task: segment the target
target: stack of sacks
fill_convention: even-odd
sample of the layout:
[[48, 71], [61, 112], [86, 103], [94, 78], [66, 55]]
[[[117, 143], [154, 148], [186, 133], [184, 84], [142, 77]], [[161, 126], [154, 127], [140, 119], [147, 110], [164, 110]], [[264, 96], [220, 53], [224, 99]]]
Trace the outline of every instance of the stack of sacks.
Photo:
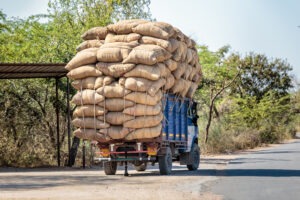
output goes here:
[[196, 90], [201, 78], [201, 70], [194, 41], [190, 39], [179, 30], [166, 23], [141, 20], [126, 20], [104, 27], [92, 28], [82, 35], [84, 42], [77, 47], [78, 52], [65, 68], [69, 70], [68, 77], [74, 80], [72, 84], [78, 91], [71, 101], [77, 105], [74, 115], [73, 125], [79, 128], [74, 133], [77, 137], [102, 142], [121, 139], [129, 140], [158, 137], [161, 132], [163, 116], [161, 101], [164, 93], [171, 93], [191, 98]]

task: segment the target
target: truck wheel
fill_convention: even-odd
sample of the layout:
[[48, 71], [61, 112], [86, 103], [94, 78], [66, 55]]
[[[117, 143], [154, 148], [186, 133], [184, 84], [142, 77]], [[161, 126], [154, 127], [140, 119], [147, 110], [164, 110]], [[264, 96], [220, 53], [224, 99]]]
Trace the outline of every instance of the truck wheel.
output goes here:
[[117, 162], [107, 161], [109, 162], [105, 162], [104, 165], [104, 171], [106, 175], [115, 175], [117, 170]]
[[162, 156], [159, 156], [158, 158], [160, 174], [163, 175], [169, 175], [171, 173], [172, 169], [172, 155], [170, 147], [167, 147], [166, 150], [166, 154]]
[[147, 163], [142, 163], [139, 165], [134, 165], [134, 166], [137, 172], [138, 171], [145, 171], [147, 168]]
[[190, 153], [189, 154], [189, 159], [192, 160], [192, 164], [187, 165], [188, 170], [193, 171], [198, 169], [200, 161], [200, 149], [198, 145], [199, 144], [194, 144], [192, 149]]

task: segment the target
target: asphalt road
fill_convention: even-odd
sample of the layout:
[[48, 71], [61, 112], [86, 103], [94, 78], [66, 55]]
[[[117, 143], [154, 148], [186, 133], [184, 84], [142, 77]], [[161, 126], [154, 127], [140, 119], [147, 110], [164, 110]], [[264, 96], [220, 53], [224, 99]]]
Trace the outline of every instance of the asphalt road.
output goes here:
[[230, 161], [224, 169], [219, 171], [219, 179], [208, 184], [207, 185], [209, 191], [217, 195], [221, 195], [222, 199], [229, 200], [265, 200], [269, 199], [276, 200], [300, 200], [300, 138], [290, 143], [281, 145], [263, 150], [241, 155]]

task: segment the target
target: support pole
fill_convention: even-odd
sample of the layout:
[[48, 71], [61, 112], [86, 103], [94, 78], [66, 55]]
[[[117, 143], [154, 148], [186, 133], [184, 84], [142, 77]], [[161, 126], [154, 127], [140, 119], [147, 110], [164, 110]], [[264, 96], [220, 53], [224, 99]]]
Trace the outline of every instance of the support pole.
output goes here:
[[70, 130], [71, 132], [70, 119], [70, 98], [69, 100], [70, 92], [70, 86], [69, 79], [67, 76], [67, 126], [68, 142], [68, 166], [71, 167], [71, 155], [70, 151], [71, 147], [71, 135]]
[[57, 127], [56, 125], [57, 139], [57, 162], [59, 168], [60, 166], [60, 143], [59, 139], [60, 141], [59, 126], [59, 109], [58, 94], [58, 80], [60, 79], [56, 78], [56, 85], [55, 83], [56, 89], [56, 104], [55, 102], [56, 108], [56, 123]]

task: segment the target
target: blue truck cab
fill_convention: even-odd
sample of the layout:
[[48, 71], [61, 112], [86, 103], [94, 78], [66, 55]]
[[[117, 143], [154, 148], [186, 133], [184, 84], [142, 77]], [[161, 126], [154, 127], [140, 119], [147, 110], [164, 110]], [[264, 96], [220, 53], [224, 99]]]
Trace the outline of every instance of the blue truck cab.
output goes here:
[[132, 163], [137, 171], [145, 171], [149, 162], [153, 165], [158, 162], [161, 175], [169, 175], [172, 171], [172, 163], [175, 161], [179, 161], [180, 165], [186, 165], [189, 170], [197, 170], [200, 162], [200, 149], [198, 143], [198, 131], [197, 120], [198, 118], [196, 108], [197, 104], [191, 99], [187, 98], [183, 98], [169, 94], [165, 94], [162, 100], [162, 104], [164, 116], [162, 123], [162, 130], [159, 137], [155, 138], [130, 141], [112, 141], [107, 144], [98, 144], [100, 157], [95, 159], [104, 162], [104, 170], [107, 175], [112, 175], [116, 174], [118, 164], [120, 165], [125, 164], [125, 175], [128, 175], [127, 168], [127, 163]]

